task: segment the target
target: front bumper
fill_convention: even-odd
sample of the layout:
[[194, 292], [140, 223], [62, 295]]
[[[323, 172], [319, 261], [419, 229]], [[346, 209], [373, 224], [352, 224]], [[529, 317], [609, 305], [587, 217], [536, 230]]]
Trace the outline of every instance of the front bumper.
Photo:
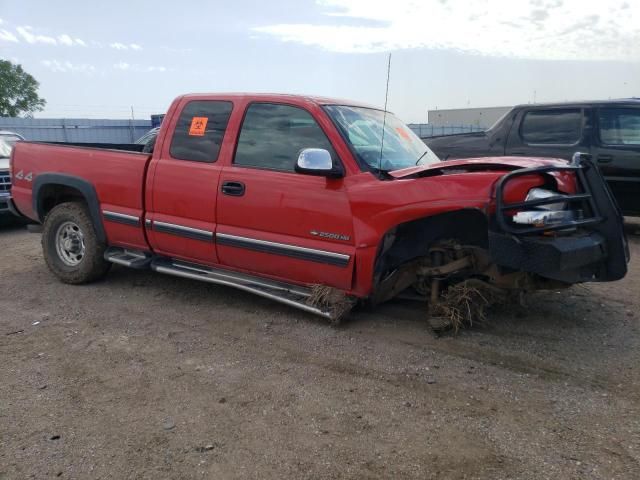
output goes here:
[[13, 215], [21, 218], [25, 218], [18, 210], [11, 196], [0, 196], [0, 215]]
[[606, 239], [598, 233], [587, 233], [580, 235], [561, 237], [523, 237], [519, 238], [508, 234], [489, 232], [489, 246], [492, 259], [498, 265], [514, 270], [538, 274], [543, 277], [570, 283], [604, 280], [602, 268], [608, 256]]
[[[519, 271], [534, 273], [546, 278], [572, 283], [591, 281], [614, 281], [626, 276], [629, 259], [629, 249], [623, 226], [622, 214], [599, 170], [589, 157], [577, 154], [573, 162], [565, 167], [545, 167], [519, 170], [506, 175], [500, 181], [496, 192], [497, 205], [496, 228], [489, 233], [489, 246], [492, 259], [498, 265]], [[573, 171], [578, 182], [579, 194], [563, 197], [579, 203], [589, 215], [584, 219], [564, 222], [552, 227], [538, 227], [522, 228], [506, 223], [504, 212], [514, 208], [524, 208], [550, 203], [554, 199], [527, 201], [517, 204], [505, 204], [502, 193], [505, 184], [512, 178], [533, 173], [545, 173], [564, 170]]]
[[10, 206], [11, 200], [11, 199], [10, 195], [0, 195], [0, 215], [4, 215], [7, 214], [12, 213]]

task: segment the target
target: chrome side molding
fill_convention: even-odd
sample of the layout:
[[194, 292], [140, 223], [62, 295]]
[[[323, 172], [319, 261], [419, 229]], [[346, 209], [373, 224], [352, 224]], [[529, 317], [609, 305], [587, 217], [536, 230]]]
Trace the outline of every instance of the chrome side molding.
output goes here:
[[205, 230], [188, 227], [171, 223], [154, 220], [152, 225], [153, 230], [163, 233], [167, 233], [192, 239], [206, 241], [213, 241], [214, 236], [213, 232]]
[[119, 223], [132, 226], [140, 226], [140, 217], [107, 210], [103, 210], [102, 212], [105, 220], [116, 223]]
[[216, 240], [218, 244], [225, 245], [267, 253], [275, 254], [343, 267], [348, 266], [351, 256], [345, 254], [281, 243], [255, 239], [222, 233], [216, 233]]

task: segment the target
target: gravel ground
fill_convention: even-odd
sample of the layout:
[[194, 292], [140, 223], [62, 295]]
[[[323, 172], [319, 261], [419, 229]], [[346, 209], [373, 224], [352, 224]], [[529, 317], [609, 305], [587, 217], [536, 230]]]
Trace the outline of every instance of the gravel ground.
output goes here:
[[640, 479], [640, 298], [639, 222], [629, 225], [633, 261], [627, 279], [616, 283], [591, 285], [529, 296], [527, 308], [505, 308], [492, 313], [490, 325], [439, 338], [429, 332], [421, 304], [395, 301], [371, 313], [361, 312], [336, 329], [314, 317], [232, 289], [115, 267], [105, 281], [86, 286], [61, 285], [45, 268], [37, 236], [17, 227], [0, 229], [0, 479], [49, 478], [106, 479], [394, 478], [452, 479]]

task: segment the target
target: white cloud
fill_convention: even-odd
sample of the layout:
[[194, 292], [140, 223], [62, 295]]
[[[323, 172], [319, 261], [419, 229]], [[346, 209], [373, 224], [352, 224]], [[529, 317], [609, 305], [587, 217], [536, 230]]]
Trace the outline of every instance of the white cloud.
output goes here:
[[119, 42], [113, 42], [109, 44], [109, 47], [118, 50], [128, 50], [130, 49], [135, 51], [139, 51], [143, 49], [143, 48], [140, 44], [134, 43], [126, 44]]
[[[45, 35], [35, 32], [33, 27], [29, 26], [20, 26], [15, 29], [17, 35], [10, 31], [5, 29], [0, 29], [0, 41], [4, 41], [18, 43], [20, 42], [20, 38], [29, 44], [44, 44], [54, 46], [77, 46], [86, 47], [89, 45], [83, 39], [64, 33], [53, 36]], [[109, 47], [119, 50], [132, 50], [139, 51], [143, 49], [142, 45], [135, 43], [126, 44], [119, 42], [111, 42]], [[88, 42], [94, 47], [102, 48], [104, 46], [101, 42], [93, 41]], [[5, 22], [0, 18], [0, 25]]]
[[74, 40], [68, 35], [66, 34], [62, 34], [57, 37], [58, 42], [62, 45], [72, 46], [74, 44]]
[[72, 38], [70, 35], [66, 34], [62, 34], [57, 37], [57, 40], [60, 45], [71, 46], [86, 46], [86, 44], [82, 39], [76, 38]]
[[137, 72], [147, 73], [156, 72], [165, 72], [169, 69], [163, 66], [146, 66], [135, 64], [130, 64], [126, 62], [122, 61], [121, 62], [114, 64], [113, 68], [117, 70]]
[[40, 63], [53, 72], [60, 73], [75, 73], [92, 74], [97, 71], [96, 67], [90, 64], [75, 64], [71, 62], [67, 61], [49, 60], [44, 60]]
[[253, 28], [257, 32], [274, 36], [283, 41], [318, 47], [330, 51], [348, 53], [369, 53], [413, 48], [448, 49], [484, 55], [553, 60], [613, 60], [636, 61], [640, 59], [640, 1], [613, 0], [605, 4], [591, 0], [489, 0], [473, 2], [465, 0], [341, 0], [316, 0], [327, 18], [326, 24], [311, 24], [295, 23], [268, 25]]
[[8, 31], [4, 29], [0, 29], [0, 41], [5, 41], [14, 43], [18, 43], [19, 41], [17, 37], [13, 33]]
[[[54, 38], [54, 37], [34, 33], [33, 28], [29, 26], [21, 26], [16, 28], [18, 35], [25, 41], [30, 44], [44, 44], [56, 46], [58, 45], [67, 46], [72, 46], [76, 45], [81, 46], [86, 46], [86, 44], [81, 38], [73, 38], [67, 34], [61, 34]], [[20, 42], [17, 36], [11, 32], [3, 29], [4, 30], [0, 30], [0, 40], [15, 42]]]
[[29, 44], [34, 44], [39, 43], [51, 45], [57, 45], [58, 43], [56, 39], [50, 36], [35, 34], [32, 31], [32, 27], [28, 26], [21, 26], [16, 28], [16, 30], [20, 36]]

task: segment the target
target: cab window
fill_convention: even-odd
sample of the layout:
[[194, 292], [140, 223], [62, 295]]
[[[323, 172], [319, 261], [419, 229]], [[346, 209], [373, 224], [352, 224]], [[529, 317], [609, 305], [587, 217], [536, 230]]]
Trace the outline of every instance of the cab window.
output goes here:
[[176, 159], [211, 163], [217, 160], [224, 135], [232, 109], [232, 103], [227, 101], [192, 101], [186, 104], [181, 113], [173, 134], [170, 149], [170, 156]]
[[531, 144], [573, 145], [581, 139], [582, 133], [582, 114], [581, 109], [570, 109], [533, 110], [526, 113], [521, 126], [521, 136], [525, 143]]
[[599, 134], [602, 143], [608, 145], [640, 145], [640, 109], [626, 108], [606, 108], [599, 111], [598, 120], [599, 118]]
[[262, 103], [256, 103], [248, 106], [239, 137], [234, 160], [234, 164], [241, 166], [289, 172], [293, 172], [300, 151], [307, 148], [321, 148], [329, 151], [335, 161], [336, 156], [327, 137], [311, 115], [303, 109], [289, 105]]

